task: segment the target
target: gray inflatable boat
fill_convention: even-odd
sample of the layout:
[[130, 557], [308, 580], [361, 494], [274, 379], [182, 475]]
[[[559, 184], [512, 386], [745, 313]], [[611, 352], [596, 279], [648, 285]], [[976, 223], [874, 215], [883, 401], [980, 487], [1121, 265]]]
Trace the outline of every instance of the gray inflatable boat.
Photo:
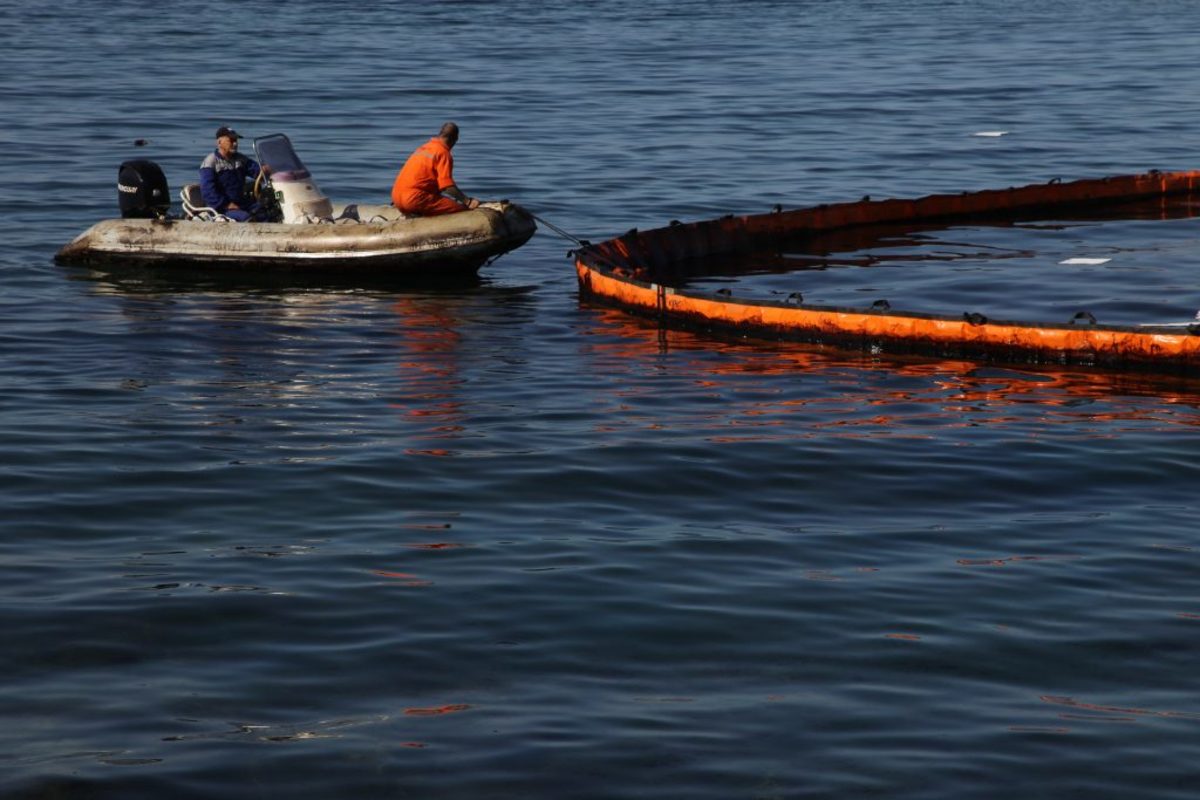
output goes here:
[[118, 192], [123, 217], [98, 222], [59, 250], [54, 259], [60, 264], [111, 267], [182, 267], [207, 271], [264, 269], [326, 272], [349, 276], [426, 279], [475, 274], [483, 264], [526, 243], [537, 229], [532, 214], [508, 201], [484, 202], [476, 210], [431, 217], [412, 217], [386, 205], [334, 204], [322, 195], [283, 133], [255, 140], [256, 153], [271, 177], [255, 190], [257, 197], [270, 201], [276, 221], [237, 223], [204, 206], [197, 184], [186, 185], [181, 193], [183, 215], [172, 217], [167, 186], [161, 170], [151, 161], [125, 162], [118, 173]]

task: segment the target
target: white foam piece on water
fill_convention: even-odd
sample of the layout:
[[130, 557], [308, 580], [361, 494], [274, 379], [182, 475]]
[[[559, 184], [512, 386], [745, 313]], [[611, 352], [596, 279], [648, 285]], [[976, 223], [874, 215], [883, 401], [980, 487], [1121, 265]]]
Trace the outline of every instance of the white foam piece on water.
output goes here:
[[1001, 130], [997, 130], [993, 131], [982, 131], [971, 134], [976, 137], [985, 137], [994, 138], [1008, 135], [1009, 131]]
[[1189, 321], [1183, 322], [1174, 321], [1170, 322], [1148, 323], [1142, 323], [1137, 327], [1190, 327], [1200, 322], [1200, 311], [1197, 312], [1193, 319]]
[[1098, 265], [1106, 263], [1112, 260], [1111, 258], [1098, 258], [1074, 257], [1059, 262], [1059, 264], [1066, 265]]

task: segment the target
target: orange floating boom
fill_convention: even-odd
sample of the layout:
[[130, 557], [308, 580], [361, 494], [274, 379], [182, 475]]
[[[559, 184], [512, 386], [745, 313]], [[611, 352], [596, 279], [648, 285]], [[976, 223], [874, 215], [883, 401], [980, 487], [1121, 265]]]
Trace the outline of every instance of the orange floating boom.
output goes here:
[[976, 312], [952, 316], [902, 312], [886, 308], [844, 308], [764, 300], [750, 301], [726, 295], [681, 290], [655, 280], [657, 276], [679, 274], [688, 260], [753, 252], [799, 236], [880, 224], [954, 222], [1017, 213], [1022, 215], [1069, 211], [1125, 202], [1192, 194], [1200, 190], [1200, 171], [1161, 173], [1142, 174], [918, 198], [852, 202], [670, 226], [646, 231], [632, 230], [624, 236], [580, 248], [575, 254], [581, 298], [659, 319], [662, 324], [757, 338], [782, 339], [856, 347], [874, 352], [921, 354], [1014, 364], [1071, 364], [1200, 374], [1200, 326], [1127, 326], [990, 320]]

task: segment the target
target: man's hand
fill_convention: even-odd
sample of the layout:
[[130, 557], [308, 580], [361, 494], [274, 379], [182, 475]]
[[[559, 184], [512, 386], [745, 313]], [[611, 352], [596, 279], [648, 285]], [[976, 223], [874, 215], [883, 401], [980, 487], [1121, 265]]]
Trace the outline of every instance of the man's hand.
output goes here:
[[443, 194], [447, 195], [470, 210], [479, 207], [479, 201], [468, 196], [455, 185], [447, 186], [443, 191]]

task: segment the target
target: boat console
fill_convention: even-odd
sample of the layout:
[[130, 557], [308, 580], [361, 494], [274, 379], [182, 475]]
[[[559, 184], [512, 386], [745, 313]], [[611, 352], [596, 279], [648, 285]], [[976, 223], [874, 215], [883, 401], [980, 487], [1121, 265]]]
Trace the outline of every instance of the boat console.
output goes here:
[[254, 139], [254, 147], [258, 162], [267, 172], [274, 195], [282, 212], [284, 223], [295, 223], [331, 220], [333, 215], [332, 203], [318, 188], [310, 173], [294, 150], [286, 134], [278, 133]]

